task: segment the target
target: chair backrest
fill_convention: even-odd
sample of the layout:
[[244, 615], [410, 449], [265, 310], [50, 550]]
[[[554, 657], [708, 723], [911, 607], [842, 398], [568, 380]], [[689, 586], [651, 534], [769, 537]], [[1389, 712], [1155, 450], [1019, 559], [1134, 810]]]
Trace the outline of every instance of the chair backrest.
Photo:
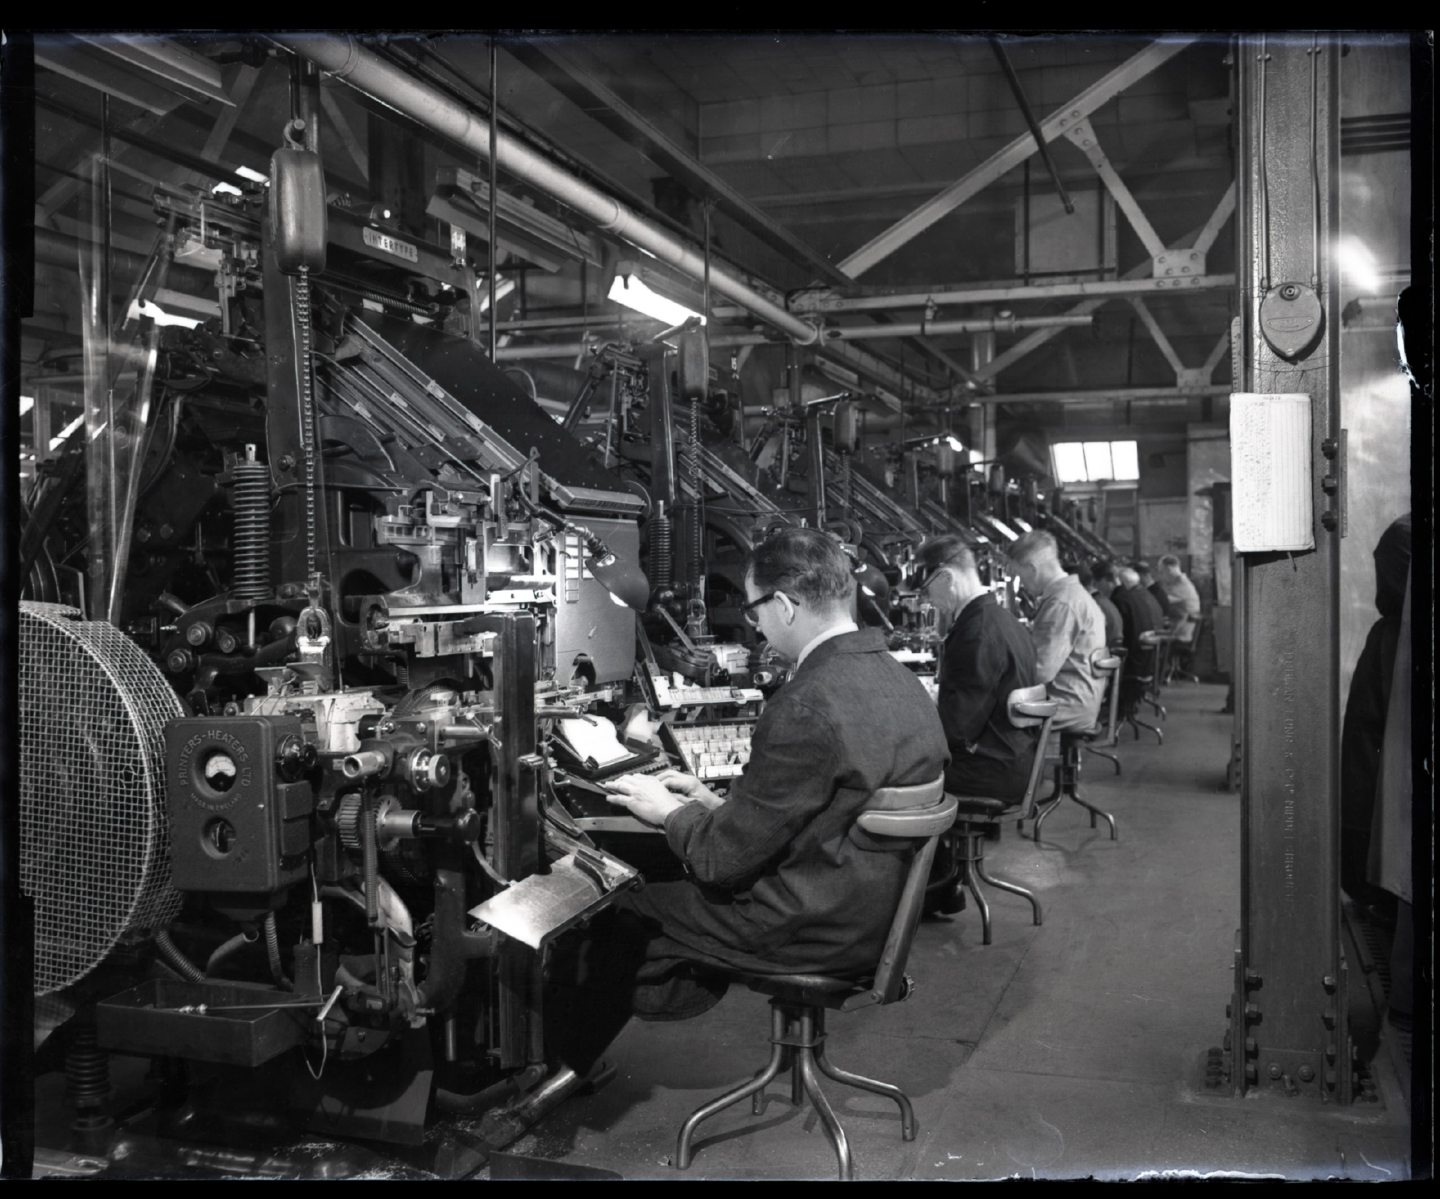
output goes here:
[[884, 788], [875, 792], [866, 810], [856, 819], [859, 826], [871, 835], [909, 839], [924, 838], [911, 863], [871, 987], [870, 996], [876, 1004], [887, 1004], [903, 996], [905, 966], [921, 912], [938, 836], [953, 825], [958, 805], [955, 799], [944, 796], [943, 776], [917, 786]]
[[1106, 726], [1107, 740], [1114, 742], [1118, 735], [1117, 725], [1120, 689], [1118, 679], [1124, 656], [1124, 649], [1111, 650], [1102, 648], [1094, 651], [1091, 656], [1090, 665], [1094, 673], [1107, 675], [1108, 698], [1106, 704]]
[[1044, 684], [1013, 690], [1007, 698], [1007, 711], [1012, 725], [1020, 728], [1040, 726], [1035, 751], [1025, 793], [1019, 802], [1026, 811], [1030, 808], [1044, 765], [1045, 751], [1052, 723], [1058, 709], [1056, 701], [1048, 699]]

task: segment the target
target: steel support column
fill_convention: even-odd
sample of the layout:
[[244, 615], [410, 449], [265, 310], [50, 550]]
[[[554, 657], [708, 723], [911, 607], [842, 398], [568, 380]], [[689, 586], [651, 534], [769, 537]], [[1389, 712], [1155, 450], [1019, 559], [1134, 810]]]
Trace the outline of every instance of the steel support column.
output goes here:
[[[1338, 98], [1339, 44], [1334, 38], [1246, 37], [1238, 42], [1242, 242], [1243, 380], [1236, 387], [1253, 393], [1307, 393], [1312, 399], [1314, 551], [1242, 554], [1236, 588], [1244, 595], [1245, 639], [1237, 648], [1243, 724], [1241, 925], [1237, 938], [1230, 1030], [1233, 1084], [1238, 1092], [1257, 1090], [1345, 1103], [1351, 1100], [1352, 1072], [1346, 1022], [1346, 979], [1339, 924], [1338, 811], [1340, 720], [1338, 674], [1339, 529], [1334, 456], [1340, 428], [1338, 271], [1330, 251], [1338, 224], [1339, 128]], [[1290, 283], [1316, 287], [1324, 312], [1324, 332], [1309, 350], [1285, 358], [1267, 341], [1260, 310], [1266, 294]]]

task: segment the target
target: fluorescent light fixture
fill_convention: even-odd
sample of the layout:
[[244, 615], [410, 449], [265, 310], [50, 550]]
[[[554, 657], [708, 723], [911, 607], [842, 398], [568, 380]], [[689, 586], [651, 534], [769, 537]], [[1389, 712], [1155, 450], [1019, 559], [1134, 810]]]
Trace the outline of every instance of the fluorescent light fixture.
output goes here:
[[1374, 256], [1357, 237], [1347, 236], [1339, 240], [1336, 249], [1337, 260], [1347, 281], [1360, 290], [1367, 292], [1378, 292], [1383, 285]]
[[1010, 541], [1018, 540], [1019, 534], [1012, 529], [1002, 521], [992, 515], [988, 517], [990, 524], [999, 531]]
[[49, 449], [53, 451], [58, 449], [66, 440], [84, 421], [83, 413], [67, 424], [61, 432], [51, 438]]
[[132, 320], [142, 316], [150, 317], [157, 326], [178, 325], [192, 330], [201, 324], [201, 320], [170, 314], [151, 301], [135, 301], [126, 316]]
[[958, 453], [963, 452], [965, 448], [961, 442], [954, 435], [947, 435], [946, 439], [950, 448]]
[[240, 166], [235, 169], [235, 174], [250, 181], [268, 185], [269, 183], [269, 177], [247, 166]]
[[33, 407], [35, 402], [33, 397], [24, 395], [19, 396], [19, 415], [24, 417]]
[[227, 182], [222, 181], [215, 184], [211, 190], [211, 195], [223, 194], [227, 194], [239, 196], [244, 194], [241, 189]]
[[616, 274], [607, 298], [671, 327], [678, 326], [693, 318], [699, 318], [701, 325], [705, 324], [704, 316], [662, 296], [651, 290], [636, 273]]

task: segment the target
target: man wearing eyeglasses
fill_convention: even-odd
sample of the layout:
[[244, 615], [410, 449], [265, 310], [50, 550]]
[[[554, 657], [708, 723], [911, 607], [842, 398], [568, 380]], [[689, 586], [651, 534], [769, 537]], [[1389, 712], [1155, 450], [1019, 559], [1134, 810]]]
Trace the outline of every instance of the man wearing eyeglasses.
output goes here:
[[815, 529], [784, 528], [754, 548], [746, 570], [744, 616], [795, 668], [791, 679], [768, 703], [755, 728], [749, 764], [724, 802], [694, 777], [677, 772], [624, 776], [608, 783], [612, 802], [660, 829], [690, 877], [677, 882], [658, 882], [622, 897], [612, 931], [622, 942], [590, 957], [591, 976], [577, 985], [592, 988], [583, 1001], [568, 1000], [583, 1026], [569, 1031], [571, 1067], [583, 1071], [633, 1011], [643, 1018], [672, 1019], [695, 1015], [717, 1002], [726, 986], [713, 967], [775, 973], [808, 972], [840, 974], [874, 969], [908, 871], [908, 856], [887, 851], [855, 829], [857, 817], [878, 788], [926, 783], [941, 775], [949, 754], [940, 720], [920, 681], [890, 656], [881, 629], [858, 629], [852, 616], [856, 585], [851, 562], [833, 538]]
[[1018, 800], [1025, 793], [1035, 745], [1035, 730], [1016, 728], [1009, 720], [1006, 700], [1011, 690], [1036, 685], [1036, 652], [1025, 630], [980, 581], [973, 553], [963, 539], [953, 534], [933, 538], [920, 547], [920, 595], [935, 608], [946, 631], [939, 667], [937, 707], [951, 752], [951, 761], [945, 772], [946, 790], [963, 795]]

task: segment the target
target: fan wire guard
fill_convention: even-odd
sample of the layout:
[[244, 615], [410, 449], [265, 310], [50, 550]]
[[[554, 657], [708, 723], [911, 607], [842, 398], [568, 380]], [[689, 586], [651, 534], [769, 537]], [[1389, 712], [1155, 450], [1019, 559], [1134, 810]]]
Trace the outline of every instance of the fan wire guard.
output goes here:
[[21, 602], [19, 616], [19, 715], [21, 819], [21, 887], [35, 901], [35, 994], [46, 995], [74, 984], [101, 963], [126, 932], [165, 926], [178, 914], [183, 898], [171, 883], [169, 822], [164, 775], [164, 727], [186, 711], [162, 673], [135, 643], [108, 622], [83, 620], [81, 612], [65, 605]]

